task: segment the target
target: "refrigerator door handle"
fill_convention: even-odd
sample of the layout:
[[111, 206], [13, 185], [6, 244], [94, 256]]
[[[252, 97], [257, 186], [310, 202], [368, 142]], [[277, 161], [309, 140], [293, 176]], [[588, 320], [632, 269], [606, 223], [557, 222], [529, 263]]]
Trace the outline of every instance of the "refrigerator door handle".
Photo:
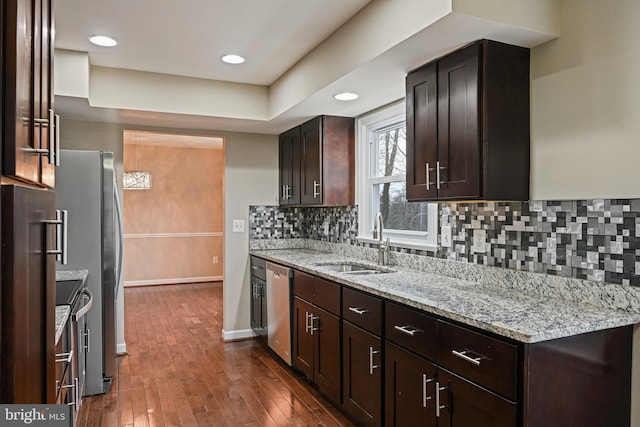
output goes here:
[[116, 300], [119, 291], [120, 285], [120, 281], [122, 276], [123, 270], [124, 237], [123, 226], [122, 212], [120, 200], [118, 191], [117, 182], [114, 173], [114, 195], [116, 211], [117, 225], [118, 230], [119, 246], [116, 277], [115, 294]]

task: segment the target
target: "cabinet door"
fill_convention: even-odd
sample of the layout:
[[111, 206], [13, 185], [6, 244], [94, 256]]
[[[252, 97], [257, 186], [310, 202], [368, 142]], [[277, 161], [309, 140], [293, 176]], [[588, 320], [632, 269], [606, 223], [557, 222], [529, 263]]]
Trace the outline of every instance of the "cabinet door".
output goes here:
[[304, 204], [323, 204], [322, 170], [322, 146], [323, 136], [322, 117], [318, 117], [301, 125], [301, 173], [301, 202]]
[[304, 301], [296, 297], [293, 304], [293, 335], [292, 362], [294, 366], [300, 370], [309, 378], [313, 378], [314, 370], [314, 337], [310, 332], [310, 319], [313, 314], [313, 307]]
[[412, 353], [386, 341], [385, 346], [385, 425], [389, 427], [420, 426], [436, 426], [436, 418], [434, 393], [437, 370], [436, 366]]
[[480, 196], [480, 168], [481, 154], [479, 150], [480, 143], [479, 116], [480, 89], [479, 74], [479, 59], [481, 52], [481, 45], [477, 43], [450, 55], [438, 62], [438, 158], [440, 171], [436, 170], [436, 181], [439, 172], [441, 182], [438, 194], [440, 198], [470, 198]]
[[437, 74], [436, 63], [432, 63], [409, 74], [406, 80], [406, 129], [407, 135], [406, 180], [407, 184], [406, 191], [408, 200], [432, 199], [437, 198], [436, 169], [438, 158], [438, 139], [437, 120], [438, 116], [437, 89]]
[[516, 403], [511, 402], [443, 369], [439, 369], [438, 376], [438, 384], [441, 390], [437, 391], [440, 395], [439, 402], [441, 406], [438, 427], [513, 427], [517, 425], [517, 418]]
[[347, 322], [343, 322], [343, 406], [346, 412], [360, 424], [366, 426], [382, 426], [382, 340], [378, 337], [367, 332]]
[[44, 221], [55, 219], [55, 196], [53, 192], [14, 185], [2, 185], [2, 239], [3, 247], [2, 294], [0, 299], [2, 303], [2, 370], [3, 388], [2, 399], [3, 403], [53, 403], [56, 397], [55, 382], [55, 257], [46, 253], [55, 246], [54, 229]]
[[300, 128], [296, 127], [281, 135], [279, 139], [279, 147], [280, 191], [279, 195], [280, 199], [280, 205], [295, 205], [300, 204]]
[[318, 386], [320, 391], [332, 401], [338, 405], [340, 401], [341, 381], [340, 322], [338, 317], [328, 312], [317, 307], [314, 307], [314, 314], [317, 318], [312, 326], [315, 339], [314, 370], [314, 381]]
[[3, 149], [3, 174], [16, 177], [33, 182], [38, 182], [40, 156], [35, 150], [34, 140], [33, 101], [33, 69], [34, 65], [33, 46], [34, 3], [30, 1], [14, 0], [8, 0], [3, 3], [4, 11], [4, 73], [3, 78], [4, 88], [4, 102]]

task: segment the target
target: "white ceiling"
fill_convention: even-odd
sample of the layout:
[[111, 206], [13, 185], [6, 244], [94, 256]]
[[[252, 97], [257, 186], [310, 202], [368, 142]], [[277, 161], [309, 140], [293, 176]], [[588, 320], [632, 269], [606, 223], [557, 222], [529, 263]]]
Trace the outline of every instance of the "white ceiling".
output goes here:
[[[55, 48], [88, 52], [92, 65], [261, 85], [270, 85], [300, 59], [366, 5], [371, 0], [130, 0], [56, 0], [55, 10], [56, 26]], [[96, 47], [87, 40], [90, 35], [108, 35], [119, 42], [116, 48]], [[220, 57], [228, 52], [244, 56], [247, 61], [239, 67], [220, 62]]]
[[[277, 134], [314, 116], [324, 114], [356, 116], [402, 98], [404, 94], [404, 79], [408, 71], [455, 48], [481, 37], [532, 47], [554, 37], [543, 25], [536, 29], [526, 19], [537, 19], [542, 15], [530, 11], [547, 10], [554, 0], [530, 0], [524, 5], [515, 5], [509, 0], [491, 0], [497, 19], [485, 13], [486, 7], [477, 9], [476, 0], [455, 2], [471, 10], [450, 10], [449, 15], [423, 16], [414, 12], [416, 8], [445, 10], [454, 4], [452, 0], [292, 0], [55, 0], [56, 48], [88, 53], [90, 65], [253, 85], [267, 89], [269, 110], [262, 118], [249, 114], [213, 114], [183, 113], [160, 108], [127, 109], [113, 105], [94, 105], [91, 97], [56, 96], [56, 109], [63, 119], [101, 121], [179, 129], [233, 131]], [[89, 43], [88, 37], [95, 34], [112, 36], [120, 43], [115, 48], [100, 48]], [[346, 103], [333, 100], [332, 95], [341, 90], [350, 90], [360, 93], [359, 100]], [[237, 53], [247, 58], [244, 64], [233, 66], [222, 63], [219, 58], [225, 53]], [[397, 30], [385, 39], [386, 26], [406, 27], [407, 31]], [[512, 20], [505, 20], [502, 16], [511, 14]], [[396, 18], [386, 20], [387, 13]], [[333, 58], [321, 62], [317, 58]], [[356, 49], [366, 51], [360, 56]], [[345, 44], [358, 47], [349, 49]]]

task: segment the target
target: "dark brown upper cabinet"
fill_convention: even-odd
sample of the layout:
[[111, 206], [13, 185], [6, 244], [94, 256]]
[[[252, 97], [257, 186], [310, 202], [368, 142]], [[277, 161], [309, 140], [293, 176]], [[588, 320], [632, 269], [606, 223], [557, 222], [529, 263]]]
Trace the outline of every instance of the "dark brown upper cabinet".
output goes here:
[[407, 133], [407, 198], [411, 201], [439, 200], [529, 200], [530, 127], [529, 122], [529, 49], [487, 40], [481, 40], [425, 65], [409, 74], [406, 79]]
[[302, 205], [313, 206], [350, 205], [354, 204], [355, 187], [354, 182], [355, 159], [354, 155], [354, 118], [331, 116], [319, 116], [280, 135], [280, 205]]
[[300, 205], [300, 127], [296, 127], [284, 133], [279, 136], [279, 163], [280, 185], [280, 205]]
[[4, 88], [2, 112], [4, 124], [3, 131], [3, 151], [2, 174], [30, 183], [34, 183], [43, 186], [54, 187], [57, 140], [57, 120], [53, 108], [53, 58], [54, 34], [53, 5], [52, 0], [37, 0], [31, 1], [9, 0], [3, 3], [3, 78]]

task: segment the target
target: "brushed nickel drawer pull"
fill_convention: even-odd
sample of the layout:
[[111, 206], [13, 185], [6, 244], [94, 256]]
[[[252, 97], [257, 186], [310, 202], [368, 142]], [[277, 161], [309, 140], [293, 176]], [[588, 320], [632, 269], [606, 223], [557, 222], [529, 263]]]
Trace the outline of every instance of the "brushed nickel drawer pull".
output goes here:
[[477, 366], [480, 366], [482, 358], [483, 357], [478, 357], [474, 358], [467, 355], [467, 354], [471, 352], [467, 350], [461, 351], [452, 350], [452, 354], [460, 358]]
[[348, 309], [353, 312], [359, 315], [362, 315], [368, 312], [369, 311], [363, 308], [349, 306]]
[[400, 325], [394, 325], [394, 329], [400, 332], [404, 333], [413, 337], [418, 332], [422, 332], [421, 330], [408, 325], [398, 326]]

